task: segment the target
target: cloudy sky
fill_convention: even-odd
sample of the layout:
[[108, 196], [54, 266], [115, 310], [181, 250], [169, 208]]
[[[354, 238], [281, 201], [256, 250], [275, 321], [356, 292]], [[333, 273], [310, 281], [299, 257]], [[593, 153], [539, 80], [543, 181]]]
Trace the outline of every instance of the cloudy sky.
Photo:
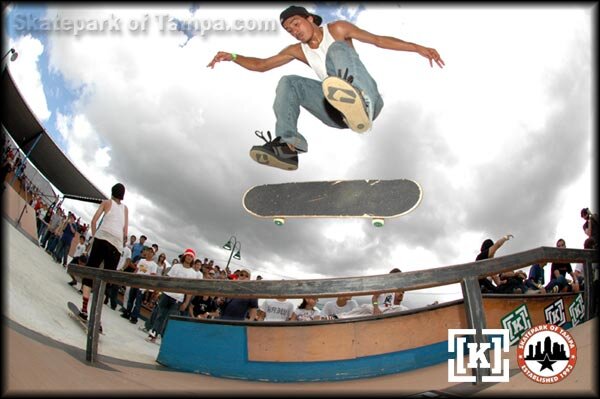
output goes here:
[[[562, 236], [570, 247], [581, 248], [584, 238], [580, 208], [594, 205], [591, 168], [595, 160], [592, 115], [592, 11], [588, 5], [541, 7], [420, 7], [400, 4], [344, 6], [305, 4], [328, 22], [344, 18], [375, 34], [393, 36], [437, 49], [446, 63], [445, 69], [431, 68], [427, 60], [413, 53], [395, 52], [356, 42], [355, 47], [380, 88], [385, 105], [371, 132], [364, 135], [328, 128], [306, 112], [301, 113], [298, 130], [309, 140], [309, 152], [301, 156], [298, 171], [290, 172], [258, 165], [247, 156], [251, 146], [261, 143], [253, 131], [274, 129], [273, 99], [278, 80], [289, 73], [314, 78], [313, 70], [298, 61], [265, 73], [255, 73], [225, 61], [212, 69], [205, 67], [219, 50], [257, 57], [270, 57], [295, 40], [276, 23], [285, 3], [217, 8], [215, 4], [179, 4], [174, 8], [159, 4], [144, 8], [27, 6], [14, 5], [4, 10], [7, 44], [18, 50], [19, 58], [8, 66], [27, 101], [49, 133], [79, 169], [106, 194], [117, 180], [127, 187], [125, 202], [130, 210], [130, 233], [146, 235], [172, 258], [186, 247], [225, 266], [230, 253], [220, 247], [233, 235], [241, 242], [242, 261], [232, 261], [232, 269], [244, 266], [265, 277], [275, 279], [320, 278], [382, 274], [397, 266], [405, 272], [473, 261], [484, 238], [497, 239], [508, 233], [515, 235], [496, 255], [500, 256], [541, 246], [552, 246]], [[290, 220], [282, 227], [247, 214], [240, 203], [245, 190], [255, 185], [296, 181], [410, 178], [420, 183], [425, 194], [420, 206], [407, 216], [388, 221], [384, 228], [373, 228], [369, 220]], [[274, 31], [223, 31], [218, 29], [237, 20], [276, 25]], [[105, 23], [105, 31], [64, 31], [48, 23], [71, 20], [93, 28]], [[67, 200], [65, 206], [90, 221], [96, 206]], [[458, 285], [431, 290], [439, 294], [459, 293]], [[408, 294], [408, 301], [428, 301], [422, 291]], [[194, 24], [213, 29], [193, 33]]]

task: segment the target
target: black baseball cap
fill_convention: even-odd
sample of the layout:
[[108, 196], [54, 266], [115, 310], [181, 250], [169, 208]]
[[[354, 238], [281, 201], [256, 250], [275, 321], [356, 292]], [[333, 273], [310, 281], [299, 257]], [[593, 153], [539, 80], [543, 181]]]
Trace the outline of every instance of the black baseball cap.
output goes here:
[[309, 13], [304, 7], [296, 6], [291, 6], [286, 9], [280, 14], [280, 22], [283, 27], [284, 21], [293, 16], [299, 15], [305, 17], [312, 16], [314, 23], [318, 26], [320, 26], [322, 22], [322, 18], [317, 15]]

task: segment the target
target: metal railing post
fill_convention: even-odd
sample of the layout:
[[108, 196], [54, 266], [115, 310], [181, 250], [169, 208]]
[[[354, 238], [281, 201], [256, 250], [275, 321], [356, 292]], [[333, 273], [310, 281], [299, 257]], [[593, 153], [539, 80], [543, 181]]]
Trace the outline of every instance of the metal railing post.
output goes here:
[[594, 284], [593, 277], [592, 266], [592, 262], [585, 262], [584, 265], [584, 314], [584, 320], [587, 321], [592, 317], [592, 310], [597, 311], [594, 309], [592, 309], [594, 302], [593, 296], [599, 294], [593, 292], [592, 288]]
[[[468, 329], [475, 329], [474, 344], [476, 342], [478, 349], [484, 341], [482, 330], [486, 328], [486, 320], [483, 306], [483, 302], [479, 283], [477, 277], [467, 277], [462, 280], [461, 284], [464, 300]], [[479, 362], [476, 369], [473, 369], [476, 379], [475, 384], [481, 384], [483, 375], [487, 376], [490, 375], [490, 368], [481, 368]], [[489, 363], [489, 355], [486, 350], [485, 355], [487, 360]]]
[[99, 327], [103, 305], [104, 293], [107, 282], [99, 279], [93, 279], [92, 301], [91, 310], [89, 315], [86, 352], [86, 360], [93, 363], [97, 361], [99, 334]]

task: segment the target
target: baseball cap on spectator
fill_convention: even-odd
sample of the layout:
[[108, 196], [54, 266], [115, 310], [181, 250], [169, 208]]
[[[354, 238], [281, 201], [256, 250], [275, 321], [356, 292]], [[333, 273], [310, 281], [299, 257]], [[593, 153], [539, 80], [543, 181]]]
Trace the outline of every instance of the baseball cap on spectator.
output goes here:
[[184, 251], [183, 256], [190, 255], [195, 259], [196, 255], [194, 250], [189, 248]]
[[251, 274], [250, 270], [246, 268], [242, 268], [241, 270], [240, 268], [240, 274], [244, 272], [248, 274], [248, 277], [252, 276], [251, 275]]

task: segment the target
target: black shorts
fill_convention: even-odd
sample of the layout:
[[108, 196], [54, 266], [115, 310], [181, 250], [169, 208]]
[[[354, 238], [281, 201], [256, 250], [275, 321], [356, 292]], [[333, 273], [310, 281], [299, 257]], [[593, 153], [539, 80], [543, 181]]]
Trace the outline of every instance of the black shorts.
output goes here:
[[[94, 238], [86, 266], [95, 268], [99, 268], [102, 263], [104, 264], [103, 270], [116, 270], [121, 256], [121, 252], [106, 240]], [[88, 278], [82, 279], [82, 285], [93, 287], [93, 280]]]

